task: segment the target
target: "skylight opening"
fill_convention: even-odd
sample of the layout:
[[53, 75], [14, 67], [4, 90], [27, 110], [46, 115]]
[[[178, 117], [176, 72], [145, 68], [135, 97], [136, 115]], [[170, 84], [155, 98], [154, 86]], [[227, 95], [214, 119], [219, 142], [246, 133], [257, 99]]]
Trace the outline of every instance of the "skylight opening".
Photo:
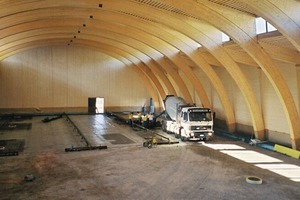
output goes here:
[[256, 17], [256, 34], [266, 33], [278, 30], [272, 25], [264, 19], [262, 17], [258, 17], [257, 19]]
[[227, 42], [231, 40], [229, 36], [222, 32], [222, 42]]
[[267, 21], [267, 31], [270, 32], [278, 30], [277, 29], [269, 23]]

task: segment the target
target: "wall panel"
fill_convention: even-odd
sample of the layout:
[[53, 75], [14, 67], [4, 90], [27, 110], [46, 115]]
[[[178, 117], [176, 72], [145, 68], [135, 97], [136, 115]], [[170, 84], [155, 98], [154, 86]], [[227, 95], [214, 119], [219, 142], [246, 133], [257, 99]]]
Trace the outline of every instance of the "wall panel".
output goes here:
[[[293, 97], [293, 99], [295, 102], [298, 102], [298, 92], [297, 75], [297, 69], [295, 65], [288, 63], [277, 61], [276, 62], [277, 66], [278, 66], [281, 73], [290, 90]], [[299, 107], [298, 103], [296, 103], [297, 110], [299, 111]]]
[[[262, 91], [263, 89], [262, 96], [263, 94], [262, 100], [263, 100], [262, 104], [265, 122], [266, 129], [273, 130], [275, 130], [279, 132], [288, 133], [289, 131], [288, 124], [286, 118], [281, 101], [280, 101], [276, 92], [270, 82], [264, 74], [262, 77]], [[289, 75], [285, 72], [283, 72], [289, 68], [285, 65], [286, 69], [284, 70], [280, 70], [282, 71], [282, 75], [287, 78], [288, 75], [291, 80], [287, 81], [287, 83], [291, 86], [288, 86], [292, 89], [291, 92], [294, 93], [293, 91], [296, 87], [296, 73], [289, 73]], [[290, 84], [295, 81], [295, 85], [293, 90], [292, 88], [294, 87]], [[280, 68], [285, 66], [281, 65]]]
[[[214, 67], [214, 69], [222, 82], [223, 82], [225, 88], [229, 98], [231, 102], [233, 102], [234, 88], [233, 84], [234, 84], [232, 79], [230, 75], [228, 73], [225, 68], [218, 67]], [[226, 117], [224, 113], [223, 108], [217, 93], [214, 91], [212, 95], [213, 100], [214, 104], [214, 109], [216, 113], [216, 117], [221, 120], [225, 120]], [[233, 104], [234, 111], [236, 111], [235, 109], [235, 105]]]
[[[21, 63], [21, 69], [23, 73], [21, 78], [22, 78], [22, 107], [26, 107], [31, 108], [33, 107], [38, 108], [39, 106], [38, 100], [39, 100], [37, 91], [39, 86], [38, 83], [38, 78], [39, 76], [37, 68], [36, 61], [33, 59], [28, 59], [29, 57], [34, 58], [38, 56], [36, 50], [31, 50], [33, 51], [28, 52], [28, 54], [22, 54], [18, 55], [22, 58], [14, 60]], [[7, 77], [9, 77], [14, 74], [7, 74], [6, 78]]]
[[39, 48], [23, 52], [10, 57], [1, 62], [0, 75], [0, 108], [4, 109], [11, 108], [58, 108], [87, 107], [88, 97], [94, 97], [99, 96], [105, 98], [105, 106], [123, 109], [128, 109], [132, 108], [137, 109], [150, 99], [149, 93], [144, 86], [143, 82], [130, 66], [129, 68], [116, 59], [104, 54], [89, 49], [66, 46], [67, 47], [49, 47]]
[[[195, 103], [195, 96], [199, 96], [198, 95], [196, 91], [194, 86], [190, 80], [183, 71], [179, 70], [178, 72], [180, 76], [185, 83], [188, 89], [189, 93], [190, 93], [193, 100]], [[180, 96], [183, 97], [182, 93], [180, 93]], [[201, 101], [200, 104], [196, 105], [199, 106], [201, 105]]]
[[[194, 72], [197, 76], [203, 86], [208, 97], [210, 101], [212, 108], [214, 108], [214, 101], [212, 87], [210, 80], [208, 78], [200, 68], [196, 68], [195, 67]], [[201, 105], [201, 101], [198, 95], [195, 95], [194, 97], [197, 105]], [[196, 94], [195, 90], [194, 93]], [[218, 99], [218, 96], [217, 97]]]
[[66, 65], [67, 61], [67, 56], [60, 56], [63, 55], [67, 55], [66, 48], [55, 48], [55, 49], [52, 53], [52, 59], [54, 60], [53, 65], [53, 78], [52, 76], [53, 82], [52, 81], [53, 87], [53, 98], [53, 106], [58, 105], [60, 105], [60, 107], [67, 107], [68, 87], [68, 72], [68, 66]]

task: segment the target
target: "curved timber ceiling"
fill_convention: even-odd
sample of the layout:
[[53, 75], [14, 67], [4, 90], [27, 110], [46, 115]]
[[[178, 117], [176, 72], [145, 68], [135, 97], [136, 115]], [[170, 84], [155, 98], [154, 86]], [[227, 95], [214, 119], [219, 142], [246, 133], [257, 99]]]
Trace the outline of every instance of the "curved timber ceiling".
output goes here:
[[[243, 94], [251, 116], [256, 137], [264, 140], [264, 126], [262, 112], [253, 90], [238, 64], [244, 64], [255, 67], [260, 67], [266, 75], [276, 91], [285, 111], [290, 129], [293, 147], [299, 149], [300, 144], [300, 123], [295, 102], [287, 85], [277, 68], [274, 60], [282, 61], [296, 65], [300, 64], [300, 16], [298, 12], [300, 8], [300, 2], [295, 0], [280, 1], [274, 0], [148, 0], [84, 0], [80, 1], [68, 0], [53, 1], [23, 0], [14, 1], [8, 0], [0, 0], [0, 60], [24, 50], [45, 46], [82, 46], [95, 49], [119, 60], [139, 73], [155, 101], [159, 101], [167, 94], [181, 94], [189, 103], [193, 103], [193, 99], [184, 80], [180, 76], [179, 71], [185, 75], [193, 85], [196, 93], [204, 106], [210, 107], [210, 101], [200, 80], [192, 70], [200, 68], [208, 78], [216, 91], [223, 107], [229, 129], [234, 132], [236, 122], [233, 107], [226, 92], [225, 87], [211, 66], [224, 67], [235, 81]], [[255, 29], [255, 17], [262, 17], [272, 24], [278, 31], [266, 34], [257, 35]], [[222, 32], [228, 35], [232, 40], [226, 43], [222, 42]]]

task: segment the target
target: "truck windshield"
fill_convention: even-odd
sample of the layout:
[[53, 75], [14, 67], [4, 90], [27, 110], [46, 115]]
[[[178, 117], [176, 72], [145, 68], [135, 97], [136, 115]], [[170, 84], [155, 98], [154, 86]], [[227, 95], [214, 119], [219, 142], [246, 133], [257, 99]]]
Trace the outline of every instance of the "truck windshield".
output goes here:
[[189, 121], [211, 121], [211, 113], [209, 112], [190, 112], [189, 115]]

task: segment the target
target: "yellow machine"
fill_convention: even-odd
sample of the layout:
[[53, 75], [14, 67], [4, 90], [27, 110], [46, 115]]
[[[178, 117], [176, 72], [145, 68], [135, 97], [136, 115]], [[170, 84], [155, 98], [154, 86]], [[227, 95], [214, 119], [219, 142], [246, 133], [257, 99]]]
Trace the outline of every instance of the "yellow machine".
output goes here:
[[145, 147], [148, 147], [149, 149], [153, 147], [154, 145], [156, 148], [157, 144], [157, 139], [153, 136], [151, 136], [143, 139], [147, 140], [143, 143], [144, 148]]

